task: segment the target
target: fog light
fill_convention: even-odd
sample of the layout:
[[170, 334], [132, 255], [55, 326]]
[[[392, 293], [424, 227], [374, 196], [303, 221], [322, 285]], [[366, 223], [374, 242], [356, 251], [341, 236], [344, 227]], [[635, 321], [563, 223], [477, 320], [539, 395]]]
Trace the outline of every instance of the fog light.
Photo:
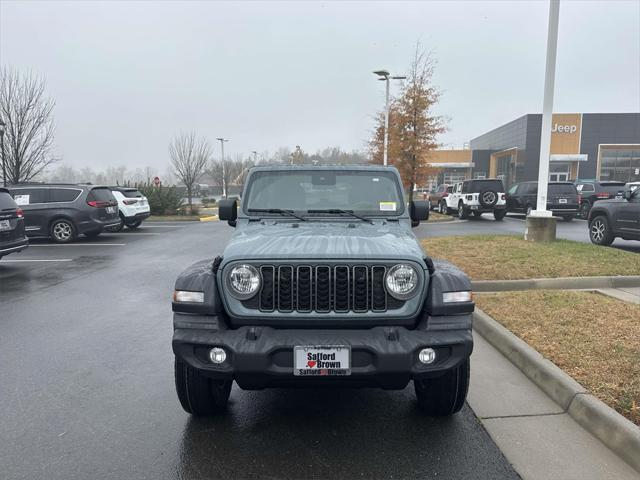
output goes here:
[[226, 353], [224, 349], [217, 347], [215, 347], [211, 349], [209, 353], [209, 357], [212, 363], [218, 364], [222, 364], [226, 359]]
[[423, 348], [419, 353], [419, 361], [424, 364], [430, 364], [434, 362], [436, 357], [436, 353], [434, 349], [430, 348]]

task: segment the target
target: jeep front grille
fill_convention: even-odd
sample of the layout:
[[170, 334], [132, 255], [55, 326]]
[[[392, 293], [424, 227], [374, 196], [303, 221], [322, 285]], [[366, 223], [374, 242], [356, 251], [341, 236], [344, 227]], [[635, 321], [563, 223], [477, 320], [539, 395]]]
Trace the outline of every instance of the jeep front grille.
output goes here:
[[259, 267], [262, 278], [262, 286], [259, 294], [243, 303], [246, 308], [259, 310], [265, 312], [283, 312], [315, 313], [380, 312], [401, 308], [404, 303], [388, 295], [384, 286], [384, 279], [387, 267], [383, 265], [263, 265]]

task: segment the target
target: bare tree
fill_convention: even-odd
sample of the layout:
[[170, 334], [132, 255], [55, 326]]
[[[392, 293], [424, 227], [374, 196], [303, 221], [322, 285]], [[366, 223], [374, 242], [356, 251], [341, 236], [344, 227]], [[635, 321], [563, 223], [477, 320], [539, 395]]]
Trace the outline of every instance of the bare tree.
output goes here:
[[175, 137], [169, 146], [169, 152], [173, 171], [178, 178], [185, 186], [188, 200], [189, 210], [192, 211], [192, 193], [195, 185], [204, 172], [211, 156], [211, 148], [208, 142], [203, 138], [197, 139], [193, 132], [188, 134], [181, 134]]
[[45, 96], [45, 80], [30, 73], [23, 75], [14, 69], [2, 68], [0, 72], [0, 117], [6, 124], [3, 146], [4, 150], [3, 154], [5, 170], [3, 174], [8, 183], [17, 183], [29, 181], [41, 173], [44, 169], [55, 161], [51, 151], [54, 137], [53, 110], [54, 102]]

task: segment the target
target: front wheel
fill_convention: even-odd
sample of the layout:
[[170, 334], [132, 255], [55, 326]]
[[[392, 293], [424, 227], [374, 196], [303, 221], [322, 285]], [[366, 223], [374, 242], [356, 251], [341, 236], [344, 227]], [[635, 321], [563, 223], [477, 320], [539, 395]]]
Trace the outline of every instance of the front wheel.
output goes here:
[[465, 401], [468, 390], [470, 374], [470, 360], [467, 358], [464, 362], [457, 367], [450, 370], [440, 377], [436, 378], [421, 380], [414, 380], [414, 386], [419, 407], [429, 416], [449, 416], [460, 411]]
[[469, 212], [466, 208], [462, 202], [460, 202], [458, 206], [458, 218], [462, 220], [467, 219], [469, 215]]
[[500, 210], [494, 210], [493, 214], [496, 221], [502, 221], [506, 215], [506, 209], [502, 209]]
[[447, 206], [446, 201], [442, 200], [439, 205], [439, 213], [445, 215], [449, 213], [448, 211], [448, 207]]
[[232, 385], [232, 380], [215, 380], [204, 376], [197, 370], [175, 358], [174, 369], [176, 391], [180, 402], [185, 411], [195, 416], [210, 416], [220, 412], [226, 408], [230, 394]]
[[580, 217], [583, 219], [588, 220], [589, 214], [591, 207], [591, 205], [587, 200], [580, 205]]
[[614, 236], [608, 221], [606, 217], [602, 215], [598, 215], [592, 219], [589, 225], [589, 234], [591, 242], [598, 245], [602, 245], [606, 246], [611, 245], [614, 239]]

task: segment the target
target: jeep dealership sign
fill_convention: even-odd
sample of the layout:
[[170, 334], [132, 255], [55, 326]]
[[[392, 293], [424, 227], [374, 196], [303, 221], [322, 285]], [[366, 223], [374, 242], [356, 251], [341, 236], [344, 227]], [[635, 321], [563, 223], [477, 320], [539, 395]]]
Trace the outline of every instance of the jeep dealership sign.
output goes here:
[[577, 130], [577, 126], [575, 125], [560, 125], [557, 123], [555, 123], [551, 131], [553, 133], [569, 133], [574, 134]]

